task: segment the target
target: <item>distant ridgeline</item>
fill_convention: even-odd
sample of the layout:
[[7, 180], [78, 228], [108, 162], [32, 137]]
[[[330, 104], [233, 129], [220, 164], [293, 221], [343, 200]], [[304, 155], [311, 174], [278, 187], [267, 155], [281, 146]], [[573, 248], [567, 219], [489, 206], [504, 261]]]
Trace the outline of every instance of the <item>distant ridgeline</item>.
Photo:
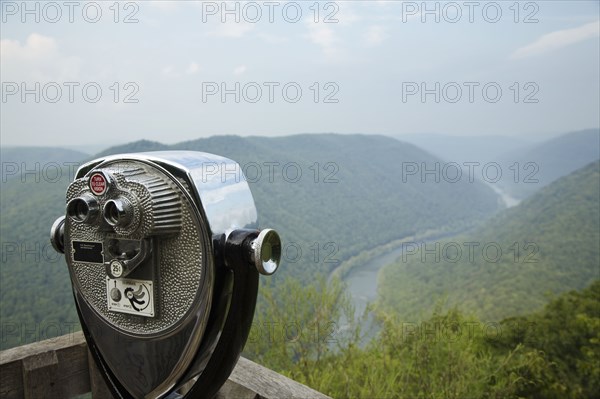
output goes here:
[[407, 251], [393, 264], [384, 269], [379, 276], [379, 292], [384, 309], [391, 309], [412, 320], [425, 317], [438, 301], [445, 300], [447, 306], [456, 306], [461, 310], [475, 312], [480, 319], [492, 321], [540, 309], [552, 295], [572, 289], [582, 289], [600, 276], [600, 162], [596, 161], [545, 187], [515, 207], [502, 212], [472, 232], [435, 243], [412, 243], [406, 245]]
[[[600, 158], [600, 129], [594, 128], [567, 133], [539, 143], [523, 134], [515, 137], [497, 136], [446, 136], [442, 134], [415, 134], [397, 137], [401, 140], [410, 142], [441, 158], [447, 163], [459, 163], [467, 173], [468, 164], [473, 164], [476, 177], [482, 179], [482, 171], [487, 164], [487, 180], [514, 198], [523, 199], [555, 180], [572, 172]], [[500, 166], [502, 174], [500, 179], [496, 180], [494, 164]]]
[[[120, 153], [162, 150], [190, 150], [214, 153], [236, 160], [248, 178], [258, 208], [260, 224], [274, 228], [281, 233], [284, 244], [283, 263], [275, 282], [292, 276], [305, 284], [313, 281], [315, 274], [327, 274], [343, 260], [388, 242], [423, 232], [447, 232], [464, 231], [488, 219], [501, 209], [498, 195], [484, 183], [466, 179], [453, 183], [445, 180], [423, 179], [416, 175], [407, 179], [405, 165], [434, 165], [444, 161], [413, 145], [383, 136], [312, 134], [272, 138], [256, 137], [219, 136], [171, 145], [142, 141], [112, 148], [97, 156]], [[2, 321], [0, 349], [67, 333], [78, 325], [65, 261], [51, 249], [48, 242], [49, 228], [57, 216], [64, 213], [65, 190], [73, 176], [73, 161], [82, 161], [84, 155], [56, 149], [49, 153], [39, 149], [16, 148], [9, 151], [2, 149], [3, 166], [0, 197], [1, 227], [0, 310]], [[10, 170], [5, 169], [5, 156], [9, 163]], [[548, 234], [558, 234], [559, 230], [554, 229]]]
[[519, 173], [516, 177], [511, 169], [511, 178], [503, 180], [497, 183], [502, 189], [512, 196], [520, 199], [528, 197], [543, 187], [559, 178], [568, 174], [600, 158], [600, 129], [589, 129], [562, 135], [534, 146], [525, 146], [519, 150], [505, 154], [500, 157], [499, 163], [503, 165], [518, 165]]

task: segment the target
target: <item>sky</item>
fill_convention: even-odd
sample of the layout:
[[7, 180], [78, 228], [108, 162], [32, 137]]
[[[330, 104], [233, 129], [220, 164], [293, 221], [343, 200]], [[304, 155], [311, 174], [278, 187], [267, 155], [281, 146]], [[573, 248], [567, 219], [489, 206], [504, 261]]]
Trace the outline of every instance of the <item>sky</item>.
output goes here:
[[599, 1], [459, 1], [455, 2], [419, 1], [295, 1], [218, 2], [168, 1], [25, 2], [1, 0], [0, 4], [1, 28], [1, 145], [77, 146], [92, 145], [106, 146], [144, 139], [170, 143], [223, 134], [275, 136], [325, 132], [399, 135], [433, 133], [465, 136], [498, 135], [517, 137], [544, 137], [599, 126], [600, 93], [600, 30]]

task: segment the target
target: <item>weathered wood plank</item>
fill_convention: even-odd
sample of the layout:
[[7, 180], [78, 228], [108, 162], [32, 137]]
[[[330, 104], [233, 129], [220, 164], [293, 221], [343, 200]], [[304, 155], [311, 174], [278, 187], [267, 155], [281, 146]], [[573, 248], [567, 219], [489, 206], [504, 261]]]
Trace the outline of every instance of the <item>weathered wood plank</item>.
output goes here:
[[214, 399], [233, 399], [231, 398], [240, 399], [261, 399], [259, 395], [248, 388], [238, 384], [228, 379], [221, 388]]
[[[0, 397], [6, 399], [29, 397], [70, 397], [92, 391], [94, 399], [111, 397], [109, 392], [90, 355], [82, 333], [75, 333], [15, 348], [0, 352]], [[330, 399], [321, 393], [244, 358], [240, 358], [230, 377], [218, 394], [217, 399], [239, 398], [244, 399], [264, 399], [297, 398]]]
[[[0, 353], [0, 398], [23, 398], [29, 395], [37, 395], [35, 389], [41, 389], [39, 378], [49, 378], [54, 375], [51, 388], [60, 385], [62, 392], [61, 396], [66, 397], [83, 393], [89, 392], [89, 379], [87, 375], [87, 355], [85, 351], [86, 345], [83, 336], [80, 332], [6, 350]], [[54, 362], [55, 359], [58, 363], [59, 373], [52, 372], [51, 368], [38, 368], [45, 362]], [[28, 385], [33, 384], [36, 388], [24, 389], [26, 379]], [[44, 353], [46, 357], [39, 358]]]
[[88, 360], [87, 351], [87, 344], [84, 342], [62, 349], [56, 350], [60, 371], [58, 377], [57, 383], [63, 386], [63, 395], [67, 398], [82, 394], [90, 391], [90, 381], [87, 364]]
[[21, 346], [13, 348], [0, 352], [0, 365], [11, 362], [15, 360], [21, 360], [29, 356], [45, 352], [49, 350], [57, 350], [74, 346], [83, 343], [85, 344], [85, 339], [82, 332], [78, 331], [73, 333]]
[[294, 398], [303, 399], [330, 399], [329, 397], [321, 393], [295, 381], [247, 359], [241, 357], [228, 380], [241, 385], [258, 394], [260, 398], [269, 399], [274, 399], [285, 398], [290, 399]]
[[0, 398], [13, 399], [18, 399], [23, 398], [24, 394], [23, 388], [22, 367], [22, 359], [12, 360], [12, 361], [0, 364]]
[[22, 363], [24, 394], [24, 399], [49, 398], [55, 398], [64, 397], [62, 386], [58, 383], [58, 373], [59, 369], [58, 358], [55, 351], [51, 350], [49, 351], [29, 356], [23, 359]]

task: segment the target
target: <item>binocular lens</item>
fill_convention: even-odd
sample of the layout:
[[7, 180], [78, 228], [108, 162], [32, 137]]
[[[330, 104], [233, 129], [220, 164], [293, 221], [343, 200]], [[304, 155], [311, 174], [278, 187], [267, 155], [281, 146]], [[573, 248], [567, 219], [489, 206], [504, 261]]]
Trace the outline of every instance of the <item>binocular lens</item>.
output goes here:
[[254, 263], [259, 272], [264, 275], [270, 275], [274, 273], [279, 266], [281, 258], [281, 241], [277, 231], [270, 229], [263, 229], [253, 244], [254, 248]]
[[80, 197], [75, 198], [68, 203], [67, 208], [67, 214], [77, 222], [84, 222], [89, 221], [95, 217], [97, 213], [98, 209], [98, 204], [96, 200], [92, 197], [88, 195], [85, 195]]
[[119, 198], [112, 200], [107, 201], [104, 207], [103, 215], [106, 222], [113, 226], [119, 226], [124, 227], [128, 225], [131, 221], [133, 217], [133, 209], [131, 203], [127, 199], [123, 197], [119, 197]]

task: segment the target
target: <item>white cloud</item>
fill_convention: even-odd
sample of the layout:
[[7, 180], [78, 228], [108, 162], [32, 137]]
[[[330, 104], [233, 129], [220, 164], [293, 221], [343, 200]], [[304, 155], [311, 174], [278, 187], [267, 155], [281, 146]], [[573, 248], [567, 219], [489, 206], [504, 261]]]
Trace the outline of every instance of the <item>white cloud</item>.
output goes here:
[[237, 76], [241, 75], [245, 73], [247, 69], [246, 65], [240, 65], [234, 69], [233, 74]]
[[52, 81], [75, 79], [79, 77], [82, 61], [79, 57], [71, 56], [65, 56], [60, 52], [58, 43], [54, 38], [35, 33], [31, 33], [27, 38], [23, 46], [18, 40], [4, 39], [0, 40], [0, 52], [2, 55], [0, 62], [3, 80], [29, 80]]
[[186, 73], [192, 75], [192, 74], [196, 74], [200, 69], [200, 65], [195, 62], [191, 62], [188, 66], [186, 70]]
[[258, 33], [257, 36], [259, 38], [270, 44], [279, 44], [288, 41], [287, 37], [282, 36], [269, 34], [265, 33]]
[[155, 7], [161, 10], [174, 10], [183, 2], [176, 0], [152, 0], [154, 1], [149, 1], [145, 3], [146, 6], [146, 4], [152, 7]]
[[242, 21], [238, 23], [234, 22], [218, 23], [215, 28], [208, 33], [209, 37], [210, 36], [229, 38], [241, 38], [254, 29], [254, 25], [246, 22]]
[[23, 46], [16, 40], [4, 39], [0, 41], [0, 46], [4, 59], [9, 58], [16, 58], [20, 57], [24, 58], [33, 59], [51, 54], [56, 52], [58, 47], [55, 39], [35, 33], [31, 33], [28, 37], [24, 46]]
[[193, 75], [199, 72], [201, 68], [199, 64], [192, 60], [186, 67], [182, 67], [181, 65], [177, 66], [170, 64], [163, 66], [161, 70], [161, 74], [165, 77], [170, 79], [177, 78], [181, 78], [184, 73], [188, 75]]
[[[344, 25], [349, 26], [363, 19], [363, 17], [354, 11], [355, 6], [350, 2], [343, 2], [339, 3], [333, 3], [338, 5], [339, 9], [336, 10], [326, 5], [330, 3], [322, 3], [326, 6], [322, 8], [320, 13], [320, 17], [324, 22], [326, 19], [330, 21], [337, 20], [334, 24]], [[370, 7], [372, 2], [367, 2], [366, 7]]]
[[320, 47], [325, 55], [329, 57], [333, 57], [339, 53], [338, 43], [340, 42], [339, 38], [336, 35], [334, 29], [324, 24], [315, 24], [312, 20], [308, 20], [307, 23], [308, 29], [308, 33], [306, 36], [312, 42]]
[[542, 35], [534, 42], [519, 48], [511, 54], [511, 59], [518, 59], [541, 54], [553, 51], [579, 42], [591, 38], [600, 37], [600, 20], [580, 26], [576, 28], [561, 30]]
[[180, 77], [180, 74], [178, 73], [173, 65], [168, 65], [164, 67], [163, 67], [161, 73], [162, 71], [162, 75], [168, 78], [175, 78]]
[[376, 46], [381, 45], [384, 40], [388, 37], [388, 35], [383, 27], [378, 25], [372, 25], [367, 31], [364, 36], [364, 42], [369, 46]]
[[313, 43], [325, 48], [332, 47], [338, 40], [335, 36], [333, 29], [326, 26], [319, 25], [315, 25], [309, 29], [309, 37]]

